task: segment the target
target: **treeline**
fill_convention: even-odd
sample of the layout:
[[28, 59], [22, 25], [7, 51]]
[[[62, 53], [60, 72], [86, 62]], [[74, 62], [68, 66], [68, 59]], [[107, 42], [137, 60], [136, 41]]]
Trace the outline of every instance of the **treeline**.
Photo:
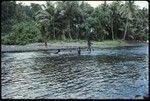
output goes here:
[[2, 44], [25, 44], [35, 42], [45, 42], [45, 46], [48, 40], [72, 40], [76, 39], [80, 40], [82, 39], [84, 40], [88, 38], [97, 41], [120, 39], [127, 40], [148, 40], [148, 32], [149, 28], [148, 23], [148, 18], [149, 16], [147, 8], [140, 9], [139, 7], [134, 4], [134, 1], [125, 1], [125, 3], [119, 1], [115, 1], [108, 5], [106, 1], [102, 4], [95, 8], [83, 1], [55, 1], [57, 2], [49, 1], [45, 1], [46, 5], [33, 4], [33, 3], [29, 6], [23, 5], [20, 3], [18, 4], [14, 1], [2, 1], [1, 18], [1, 26]]

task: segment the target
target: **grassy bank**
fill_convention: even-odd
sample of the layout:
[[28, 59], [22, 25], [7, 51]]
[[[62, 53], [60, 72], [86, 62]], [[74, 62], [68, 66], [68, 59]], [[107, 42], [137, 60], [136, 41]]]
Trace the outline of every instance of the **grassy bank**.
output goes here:
[[107, 41], [99, 42], [94, 42], [93, 46], [96, 47], [100, 47], [102, 48], [105, 47], [103, 48], [108, 47], [114, 47], [125, 46], [129, 46], [132, 45], [127, 42], [128, 41], [118, 40], [105, 40]]
[[[66, 41], [60, 40], [52, 40], [48, 41], [48, 47], [52, 47], [50, 48], [57, 47], [62, 47], [60, 46], [64, 47], [66, 46], [69, 47], [75, 47], [73, 46], [80, 47], [87, 47], [87, 41], [85, 40], [64, 40]], [[130, 46], [133, 44], [129, 43], [127, 42], [129, 41], [117, 40], [107, 40], [103, 41], [99, 42], [101, 41], [91, 41], [92, 43], [91, 47], [104, 48], [109, 47], [113, 47], [126, 46]], [[39, 46], [43, 46], [44, 48], [44, 43], [42, 42], [38, 43], [31, 43], [24, 45], [15, 45], [18, 46], [35, 46], [33, 47]]]
[[[71, 50], [70, 49], [76, 50], [79, 47], [83, 48], [87, 48], [87, 41], [85, 40], [68, 40], [64, 41], [56, 40], [52, 40], [54, 41], [49, 41], [47, 45], [47, 49], [44, 44], [45, 43], [33, 43], [25, 45], [2, 45], [2, 50], [0, 51], [5, 52], [19, 52], [34, 51], [38, 51], [43, 50], [41, 51], [51, 50], [62, 49], [69, 50], [67, 49]], [[115, 41], [109, 40], [107, 40], [105, 41], [100, 42], [96, 41], [92, 41], [92, 45], [91, 48], [108, 48], [115, 47], [126, 46], [130, 46], [134, 44], [129, 44], [128, 42], [121, 40], [113, 40]]]
[[[92, 43], [92, 47], [98, 47], [96, 48], [100, 47], [98, 48], [114, 47], [124, 46], [128, 46], [133, 45], [127, 42], [128, 41], [118, 40], [106, 40], [101, 42], [97, 41], [91, 41]], [[48, 44], [52, 46], [54, 45], [58, 46], [56, 45], [69, 46], [78, 46], [82, 47], [82, 46], [86, 47], [87, 45], [87, 41], [85, 40], [67, 40], [63, 41], [57, 40], [51, 40], [53, 41], [49, 41]]]

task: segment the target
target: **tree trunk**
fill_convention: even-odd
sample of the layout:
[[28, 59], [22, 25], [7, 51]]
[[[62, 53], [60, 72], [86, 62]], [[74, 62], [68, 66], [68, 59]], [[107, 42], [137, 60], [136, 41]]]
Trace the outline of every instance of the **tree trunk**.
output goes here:
[[77, 38], [75, 38], [79, 40], [80, 36], [80, 32], [78, 30]]
[[98, 40], [98, 35], [97, 30], [95, 36], [96, 34], [96, 40]]
[[45, 42], [45, 46], [47, 49], [47, 42], [45, 40], [44, 44]]
[[55, 30], [55, 28], [53, 33], [53, 35], [54, 33], [53, 38], [56, 39]]
[[55, 39], [56, 38], [55, 33], [54, 22], [53, 23], [53, 38]]
[[106, 4], [106, 0], [104, 2], [105, 7], [107, 3]]
[[70, 28], [70, 19], [68, 19], [68, 23], [69, 33], [69, 38], [72, 40]]
[[65, 40], [66, 40], [65, 34], [63, 29], [62, 34], [62, 39]]
[[111, 27], [112, 35], [112, 40], [114, 40], [114, 34], [113, 27], [113, 23]]
[[47, 48], [47, 34], [44, 26], [42, 26], [41, 31], [43, 40], [46, 48]]
[[77, 30], [78, 32], [77, 37], [78, 41], [81, 37], [80, 32], [81, 34], [80, 27], [78, 27]]
[[53, 38], [56, 39], [55, 30], [54, 28], [53, 31]]
[[47, 49], [47, 40], [46, 36], [43, 37], [45, 37], [44, 40], [45, 46]]
[[126, 22], [124, 35], [122, 40], [125, 40], [127, 32], [128, 23], [128, 19], [127, 18]]

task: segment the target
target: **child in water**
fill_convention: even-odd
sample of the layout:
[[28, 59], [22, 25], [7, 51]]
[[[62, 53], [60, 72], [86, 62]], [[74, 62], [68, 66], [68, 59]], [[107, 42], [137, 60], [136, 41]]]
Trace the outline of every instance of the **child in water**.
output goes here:
[[81, 50], [79, 46], [78, 51], [78, 55], [82, 54], [81, 53]]

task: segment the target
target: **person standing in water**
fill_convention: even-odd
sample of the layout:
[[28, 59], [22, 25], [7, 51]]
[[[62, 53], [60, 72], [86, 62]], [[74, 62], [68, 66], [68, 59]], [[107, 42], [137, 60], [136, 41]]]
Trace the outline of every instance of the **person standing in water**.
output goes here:
[[88, 51], [92, 52], [91, 51], [91, 41], [89, 39], [87, 43], [88, 47]]
[[79, 46], [78, 51], [78, 55], [82, 54], [81, 53], [81, 50]]

